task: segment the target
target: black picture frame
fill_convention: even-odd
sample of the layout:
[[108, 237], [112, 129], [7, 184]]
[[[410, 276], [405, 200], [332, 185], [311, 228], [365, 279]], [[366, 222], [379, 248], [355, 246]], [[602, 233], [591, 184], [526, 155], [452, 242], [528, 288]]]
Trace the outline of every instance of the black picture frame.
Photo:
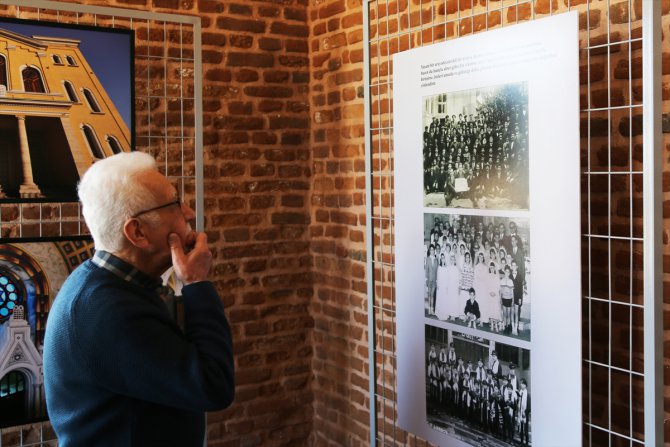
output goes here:
[[[13, 39], [12, 50], [0, 49], [0, 107], [4, 102], [10, 112], [0, 113], [0, 203], [52, 203], [77, 201], [76, 186], [83, 172], [95, 161], [120, 151], [130, 151], [135, 149], [135, 35], [133, 30], [100, 26], [79, 25], [1, 17], [0, 22], [0, 40]], [[21, 126], [25, 126], [29, 157], [23, 156]], [[30, 159], [33, 188], [27, 180], [25, 158]], [[41, 75], [44, 92], [28, 90], [40, 88], [34, 73]], [[21, 115], [25, 116], [24, 124], [19, 123]]]
[[94, 246], [91, 237], [78, 236], [47, 239], [19, 239], [0, 243], [0, 428], [39, 422], [48, 420], [44, 390], [42, 350], [45, 329], [49, 311], [58, 291], [67, 277], [81, 264], [93, 256]]

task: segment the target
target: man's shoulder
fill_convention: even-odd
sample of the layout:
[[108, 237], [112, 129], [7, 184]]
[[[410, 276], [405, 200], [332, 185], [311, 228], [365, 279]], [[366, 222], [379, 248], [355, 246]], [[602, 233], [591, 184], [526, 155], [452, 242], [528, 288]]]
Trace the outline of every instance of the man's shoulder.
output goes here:
[[78, 310], [84, 308], [104, 308], [109, 302], [108, 297], [114, 296], [115, 300], [122, 300], [124, 296], [134, 295], [129, 290], [127, 283], [108, 271], [97, 266], [89, 260], [79, 267], [67, 278], [54, 303], [61, 303], [61, 305], [69, 305], [72, 310]]
[[94, 271], [94, 266], [90, 260], [88, 260], [76, 268], [66, 279], [62, 285], [55, 299], [54, 304], [56, 306], [61, 306], [66, 302], [71, 303], [81, 294], [88, 290], [90, 278]]
[[61, 292], [65, 289], [68, 288], [84, 286], [81, 292], [87, 292], [102, 287], [106, 287], [117, 282], [111, 273], [97, 266], [90, 260], [88, 260], [75, 269], [68, 277], [64, 283]]

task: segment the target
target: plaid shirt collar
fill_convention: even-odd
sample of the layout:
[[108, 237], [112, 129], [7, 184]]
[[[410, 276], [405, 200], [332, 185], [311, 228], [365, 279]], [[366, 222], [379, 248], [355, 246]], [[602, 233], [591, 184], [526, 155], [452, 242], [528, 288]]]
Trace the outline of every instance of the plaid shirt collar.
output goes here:
[[158, 290], [162, 287], [162, 282], [138, 270], [133, 266], [110, 253], [102, 250], [96, 250], [92, 260], [95, 265], [112, 273], [121, 279], [143, 288]]

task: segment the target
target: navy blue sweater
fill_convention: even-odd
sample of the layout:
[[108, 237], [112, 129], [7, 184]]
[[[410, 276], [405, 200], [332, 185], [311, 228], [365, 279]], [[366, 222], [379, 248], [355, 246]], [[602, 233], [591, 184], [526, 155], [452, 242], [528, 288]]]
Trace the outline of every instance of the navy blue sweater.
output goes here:
[[60, 447], [116, 446], [120, 447], [149, 446], [202, 447], [204, 434], [204, 412], [222, 409], [230, 405], [234, 396], [234, 374], [231, 332], [218, 296], [211, 282], [199, 282], [182, 288], [184, 300], [184, 332], [175, 324], [155, 290], [144, 288], [123, 280], [88, 260], [66, 280], [49, 313], [44, 346], [44, 374], [48, 413], [59, 440]]

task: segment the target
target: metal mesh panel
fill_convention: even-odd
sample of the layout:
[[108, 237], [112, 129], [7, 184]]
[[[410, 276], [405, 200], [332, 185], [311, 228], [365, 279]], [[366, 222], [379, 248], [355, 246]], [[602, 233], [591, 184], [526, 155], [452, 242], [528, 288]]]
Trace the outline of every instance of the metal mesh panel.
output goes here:
[[[392, 54], [474, 33], [574, 10], [580, 13], [580, 88], [582, 223], [583, 438], [586, 445], [640, 445], [644, 443], [643, 281], [642, 196], [642, 9], [639, 2], [628, 0], [592, 1], [520, 0], [369, 0], [367, 4], [369, 35], [369, 91], [370, 123], [372, 258], [374, 281], [375, 361], [376, 442], [380, 445], [426, 445], [425, 441], [397, 428], [394, 271], [393, 146], [392, 96], [393, 82]], [[579, 322], [556, 322], [567, 330]]]
[[[52, 22], [135, 30], [135, 76], [135, 150], [151, 153], [156, 159], [160, 169], [197, 212], [198, 227], [202, 227], [202, 208], [195, 202], [202, 179], [200, 155], [202, 151], [197, 121], [201, 113], [200, 98], [201, 84], [198, 78], [200, 59], [200, 29], [198, 20], [190, 17], [78, 5], [57, 5], [52, 2], [33, 2], [37, 7], [10, 6], [14, 4], [25, 5], [26, 1], [2, 1], [5, 6], [0, 6], [0, 16]], [[0, 203], [0, 235], [4, 242], [21, 238], [67, 237], [88, 234], [78, 203], [23, 203]], [[0, 447], [57, 446], [56, 437], [49, 422], [0, 429]]]

